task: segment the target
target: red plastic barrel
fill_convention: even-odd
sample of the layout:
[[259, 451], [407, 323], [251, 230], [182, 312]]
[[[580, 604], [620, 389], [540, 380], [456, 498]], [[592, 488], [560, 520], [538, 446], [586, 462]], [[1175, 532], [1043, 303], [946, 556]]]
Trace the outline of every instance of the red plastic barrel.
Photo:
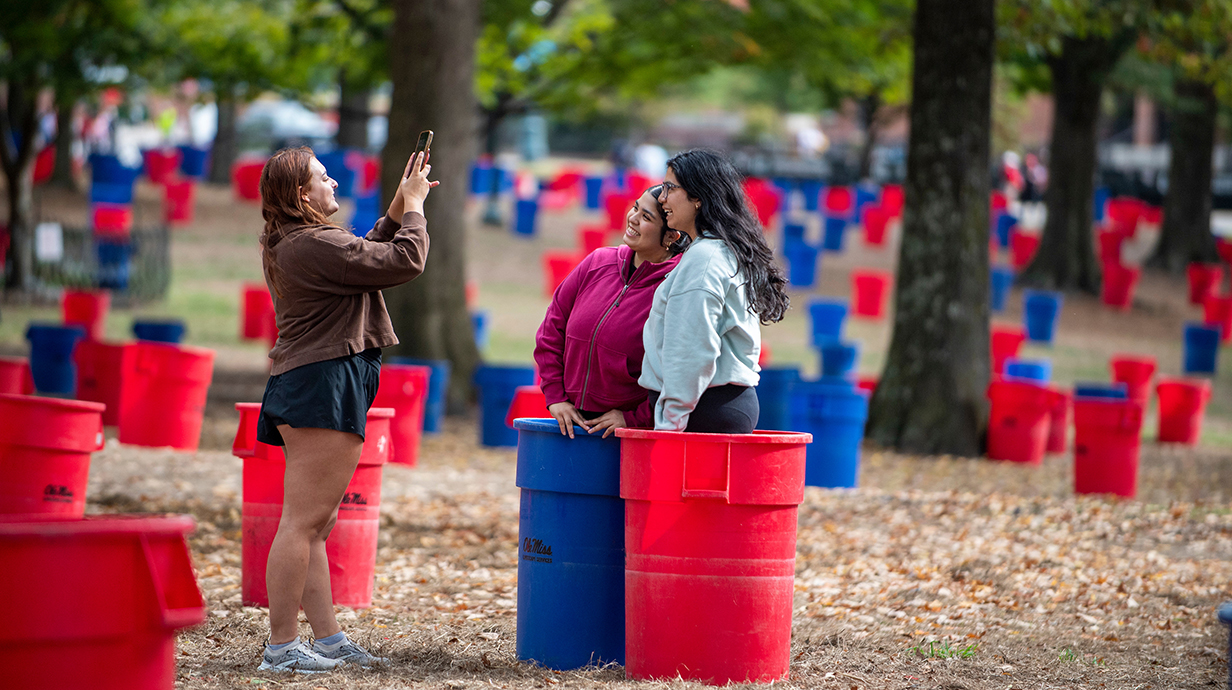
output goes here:
[[168, 446], [182, 450], [196, 451], [199, 443], [206, 399], [213, 372], [214, 352], [208, 349], [149, 341], [139, 341], [133, 345], [132, 366], [123, 373], [123, 392], [119, 417], [119, 439], [121, 443], [154, 447]]
[[232, 183], [238, 199], [261, 202], [260, 187], [260, 179], [264, 165], [264, 160], [247, 160], [234, 163], [232, 170]]
[[416, 465], [424, 423], [425, 409], [431, 371], [431, 367], [385, 363], [381, 368], [379, 389], [372, 406], [391, 409], [395, 412], [391, 422], [391, 449], [389, 461], [410, 466]]
[[1126, 383], [1128, 398], [1137, 401], [1145, 408], [1150, 396], [1151, 380], [1156, 371], [1157, 363], [1154, 357], [1124, 354], [1113, 355], [1110, 361], [1113, 382]]
[[1110, 227], [1114, 230], [1128, 237], [1132, 237], [1136, 232], [1137, 224], [1144, 205], [1140, 200], [1130, 197], [1119, 197], [1108, 200], [1107, 213]]
[[79, 521], [0, 523], [0, 591], [5, 592], [6, 625], [0, 630], [0, 664], [5, 688], [89, 688], [93, 690], [173, 690], [176, 680], [175, 630], [204, 622], [207, 609], [196, 582], [185, 536], [195, 528], [190, 516], [99, 515]]
[[1103, 276], [1101, 294], [1101, 301], [1106, 305], [1125, 311], [1131, 308], [1135, 289], [1141, 274], [1141, 268], [1125, 266], [1118, 262], [1104, 261], [1103, 266]]
[[608, 229], [613, 230], [623, 230], [627, 223], [627, 216], [634, 201], [642, 195], [641, 191], [634, 193], [611, 193], [604, 201], [605, 209], [608, 219]]
[[1196, 305], [1202, 305], [1208, 295], [1215, 294], [1223, 277], [1223, 265], [1217, 263], [1209, 264], [1196, 262], [1188, 264], [1187, 271], [1189, 290], [1189, 303]]
[[587, 256], [597, 249], [606, 246], [608, 236], [611, 231], [604, 227], [586, 225], [579, 227], [577, 231], [578, 237], [578, 243], [583, 257]]
[[96, 236], [105, 236], [111, 238], [126, 238], [130, 235], [133, 224], [133, 214], [131, 206], [127, 204], [118, 204], [98, 203], [91, 206], [91, 227]]
[[[371, 606], [378, 536], [382, 470], [389, 457], [391, 445], [390, 421], [395, 411], [387, 408], [371, 408], [367, 415], [365, 439], [357, 469], [345, 491], [336, 524], [325, 542], [330, 571], [332, 597], [334, 604], [358, 608]], [[265, 579], [269, 550], [277, 531], [283, 503], [285, 464], [283, 448], [256, 441], [256, 429], [260, 403], [238, 403], [240, 422], [232, 449], [234, 454], [244, 460], [243, 479], [241, 597], [244, 605], [269, 606]]]
[[631, 678], [696, 680], [716, 685], [749, 681], [767, 682], [786, 678], [789, 668], [797, 514], [804, 493], [805, 445], [813, 439], [809, 433], [757, 432], [747, 435], [700, 434], [624, 428], [615, 432], [622, 439], [620, 494], [625, 503], [626, 593], [626, 675]]
[[164, 214], [166, 222], [175, 225], [192, 223], [194, 213], [195, 189], [193, 180], [184, 180], [182, 181], [169, 181], [165, 184], [164, 207]]
[[64, 291], [61, 303], [63, 321], [65, 325], [82, 325], [85, 329], [87, 339], [99, 340], [103, 338], [105, 322], [110, 306], [110, 293], [105, 290], [74, 290], [70, 289]]
[[1042, 460], [1047, 447], [1051, 429], [1052, 412], [1055, 402], [1053, 394], [1047, 387], [1020, 380], [995, 381], [989, 386], [988, 397], [992, 400], [987, 440], [987, 455], [990, 459], [1039, 464]]
[[1098, 257], [1101, 262], [1113, 262], [1120, 263], [1121, 259], [1121, 247], [1127, 236], [1120, 232], [1110, 230], [1099, 232], [1098, 237], [1099, 248]]
[[1226, 343], [1232, 340], [1232, 296], [1221, 296], [1212, 294], [1208, 295], [1204, 303], [1204, 323], [1208, 325], [1219, 325], [1221, 336], [1221, 342]]
[[867, 206], [863, 212], [863, 227], [865, 232], [864, 240], [867, 245], [874, 246], [882, 246], [885, 240], [887, 227], [891, 216], [888, 211], [879, 206]]
[[994, 378], [1000, 376], [1003, 371], [1005, 360], [1017, 356], [1022, 344], [1026, 338], [1025, 333], [1021, 327], [998, 325], [993, 325], [990, 334], [991, 358]]
[[1020, 270], [1029, 264], [1038, 250], [1041, 239], [1040, 235], [1024, 233], [1016, 229], [1011, 234], [1010, 242], [1011, 262], [1015, 270]]
[[854, 195], [852, 191], [849, 187], [841, 186], [830, 186], [825, 189], [822, 199], [824, 210], [833, 215], [843, 215], [851, 212], [854, 201]]
[[900, 216], [904, 201], [904, 194], [902, 185], [892, 184], [882, 186], [881, 205], [888, 213], [890, 217], [896, 217]]
[[31, 395], [34, 391], [33, 379], [28, 359], [23, 357], [14, 357], [0, 356], [0, 393]]
[[514, 396], [506, 416], [505, 422], [507, 426], [513, 427], [513, 421], [518, 418], [551, 418], [552, 414], [548, 410], [545, 396], [538, 385], [529, 385], [527, 386], [518, 386], [515, 390]]
[[1045, 451], [1049, 453], [1064, 453], [1067, 447], [1067, 438], [1071, 400], [1070, 394], [1057, 388], [1050, 388], [1050, 412], [1049, 433]]
[[1216, 250], [1222, 262], [1232, 264], [1232, 242], [1220, 237], [1216, 239]]
[[868, 270], [856, 270], [851, 272], [851, 279], [853, 288], [852, 315], [877, 319], [884, 317], [886, 303], [892, 278], [892, 274], [886, 271]]
[[174, 173], [179, 169], [182, 153], [177, 147], [165, 150], [153, 149], [143, 152], [145, 167], [145, 172], [150, 181], [156, 184], [163, 184], [169, 181]]
[[108, 343], [96, 340], [83, 340], [76, 345], [74, 356], [77, 366], [77, 399], [102, 403], [106, 406], [102, 413], [103, 425], [119, 426], [123, 399], [125, 373], [133, 370], [136, 353], [136, 343]]
[[267, 286], [263, 283], [245, 283], [242, 287], [241, 338], [247, 340], [260, 340], [265, 338], [268, 330], [273, 321], [273, 302]]
[[1211, 393], [1210, 381], [1200, 379], [1162, 379], [1157, 386], [1159, 423], [1158, 430], [1158, 441], [1164, 443], [1178, 443], [1196, 446], [1199, 440], [1205, 408]]
[[1075, 398], [1074, 405], [1075, 443], [1074, 488], [1076, 493], [1108, 493], [1132, 498], [1136, 493], [1136, 488], [1142, 419], [1142, 407], [1137, 401], [1087, 398]]
[[91, 454], [103, 446], [102, 405], [97, 403], [11, 394], [0, 395], [0, 463], [0, 515], [5, 519], [78, 519], [84, 514], [88, 474]]
[[542, 253], [546, 297], [551, 297], [557, 288], [574, 268], [578, 265], [582, 257], [575, 252], [567, 251], [549, 250]]

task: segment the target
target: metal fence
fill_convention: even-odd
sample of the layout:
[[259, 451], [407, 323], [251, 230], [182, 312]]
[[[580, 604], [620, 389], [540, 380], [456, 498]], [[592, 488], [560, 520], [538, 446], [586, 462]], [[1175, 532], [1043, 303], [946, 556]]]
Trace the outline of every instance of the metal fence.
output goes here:
[[133, 229], [129, 237], [124, 239], [98, 238], [89, 228], [65, 226], [61, 228], [62, 250], [58, 259], [46, 261], [36, 259], [34, 272], [36, 279], [43, 287], [112, 288], [114, 304], [149, 302], [163, 298], [169, 288], [171, 269], [169, 228], [165, 225]]

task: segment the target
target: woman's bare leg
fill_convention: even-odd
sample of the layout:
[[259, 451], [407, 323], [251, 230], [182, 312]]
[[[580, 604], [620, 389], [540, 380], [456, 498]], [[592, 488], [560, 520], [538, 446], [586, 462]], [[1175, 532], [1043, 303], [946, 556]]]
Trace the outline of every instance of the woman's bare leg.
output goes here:
[[298, 612], [302, 605], [317, 637], [329, 636], [339, 630], [334, 614], [330, 592], [328, 564], [325, 557], [325, 540], [334, 523], [343, 494], [353, 475], [362, 449], [362, 440], [358, 435], [334, 430], [307, 428], [296, 429], [281, 424], [278, 428], [286, 444], [286, 466], [283, 510], [276, 535], [270, 549], [266, 577], [270, 608], [270, 645], [292, 641], [297, 635]]

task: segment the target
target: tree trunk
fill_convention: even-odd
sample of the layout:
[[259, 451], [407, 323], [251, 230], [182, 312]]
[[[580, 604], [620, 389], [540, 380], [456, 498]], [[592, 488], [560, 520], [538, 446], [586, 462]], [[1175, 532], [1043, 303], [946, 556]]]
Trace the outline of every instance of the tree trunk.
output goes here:
[[878, 443], [909, 453], [979, 455], [987, 417], [986, 391], [989, 375], [989, 174], [994, 26], [994, 0], [967, 2], [962, 13], [955, 13], [947, 0], [921, 0], [917, 3], [914, 32], [915, 48], [903, 231], [895, 296], [897, 313], [885, 370], [871, 402], [868, 436]]
[[231, 169], [238, 156], [237, 112], [238, 102], [234, 88], [220, 85], [215, 94], [218, 112], [217, 129], [210, 157], [210, 169], [208, 179], [211, 183], [227, 185], [231, 180]]
[[[33, 173], [37, 127], [36, 97], [40, 86], [34, 75], [27, 75], [25, 79], [17, 78], [8, 80], [4, 110], [0, 114], [0, 163], [6, 178], [9, 206], [8, 220], [13, 268], [8, 285], [28, 293], [34, 286], [33, 264], [34, 260], [33, 221]], [[22, 142], [15, 150], [10, 143], [15, 138]]]
[[76, 189], [77, 185], [73, 167], [73, 152], [74, 134], [72, 128], [73, 117], [76, 101], [73, 97], [56, 93], [57, 119], [57, 129], [55, 141], [55, 167], [50, 181], [52, 185], [69, 189]]
[[1018, 282], [1023, 285], [1068, 291], [1100, 292], [1101, 272], [1092, 237], [1093, 217], [1093, 199], [1097, 157], [1096, 129], [1103, 86], [1111, 70], [1130, 42], [1120, 38], [1067, 38], [1062, 39], [1062, 52], [1048, 61], [1052, 78], [1055, 109], [1050, 145], [1050, 178], [1044, 197], [1047, 213], [1047, 220], [1035, 258], [1019, 277]]
[[1199, 81], [1183, 80], [1176, 83], [1175, 89], [1178, 100], [1173, 110], [1170, 137], [1171, 159], [1168, 177], [1168, 188], [1164, 201], [1164, 217], [1158, 248], [1148, 264], [1174, 273], [1181, 273], [1190, 262], [1218, 262], [1218, 256], [1211, 228], [1213, 156], [1218, 104], [1212, 85]]
[[339, 76], [340, 95], [339, 108], [339, 124], [336, 136], [336, 144], [338, 148], [351, 148], [363, 150], [368, 148], [368, 130], [370, 89], [358, 86], [352, 79], [348, 81], [345, 70], [341, 70]]
[[859, 153], [859, 179], [862, 181], [871, 178], [872, 153], [876, 145], [879, 128], [877, 113], [881, 105], [880, 93], [875, 91], [860, 99], [861, 119], [865, 134], [865, 138]]
[[424, 274], [412, 282], [385, 292], [388, 307], [401, 343], [393, 349], [395, 354], [452, 361], [449, 409], [453, 414], [467, 409], [471, 396], [471, 376], [479, 360], [465, 294], [466, 268], [466, 225], [464, 213], [468, 196], [468, 166], [474, 155], [476, 105], [473, 93], [474, 46], [479, 26], [479, 0], [396, 0], [389, 49], [393, 89], [389, 117], [389, 136], [382, 158], [382, 188], [387, 199], [394, 193], [420, 130], [434, 129], [431, 176], [442, 184], [431, 192], [425, 206], [431, 238], [430, 254]]

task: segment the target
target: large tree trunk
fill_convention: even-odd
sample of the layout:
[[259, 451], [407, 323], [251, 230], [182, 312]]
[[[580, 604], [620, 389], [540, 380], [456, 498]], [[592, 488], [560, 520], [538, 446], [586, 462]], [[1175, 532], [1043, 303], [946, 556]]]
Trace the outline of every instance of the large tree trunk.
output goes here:
[[73, 167], [73, 152], [74, 134], [72, 128], [73, 116], [76, 103], [76, 99], [66, 94], [56, 93], [57, 120], [55, 165], [50, 181], [52, 185], [69, 189], [75, 189], [77, 185]]
[[[8, 285], [28, 293], [34, 286], [33, 264], [34, 260], [33, 219], [33, 173], [37, 127], [36, 99], [39, 87], [35, 75], [27, 75], [25, 79], [15, 78], [8, 81], [5, 96], [4, 109], [0, 113], [0, 164], [6, 177], [9, 212], [8, 222], [11, 240], [10, 249], [13, 266]], [[20, 139], [20, 144], [15, 150], [9, 143], [15, 139]]]
[[1214, 262], [1219, 260], [1211, 230], [1213, 156], [1218, 105], [1212, 85], [1203, 82], [1183, 80], [1176, 83], [1177, 104], [1173, 109], [1170, 138], [1171, 158], [1168, 179], [1168, 188], [1164, 201], [1164, 217], [1159, 244], [1149, 264], [1174, 273], [1182, 272], [1190, 262]]
[[234, 87], [220, 86], [215, 93], [218, 113], [217, 129], [210, 157], [211, 161], [208, 181], [217, 184], [230, 184], [232, 167], [238, 156], [238, 143], [237, 120], [238, 101]]
[[874, 91], [861, 99], [859, 104], [861, 119], [865, 134], [864, 141], [859, 152], [859, 179], [863, 181], [871, 177], [872, 154], [877, 142], [877, 137], [880, 129], [877, 115], [881, 105], [880, 92]]
[[474, 154], [475, 99], [473, 93], [474, 45], [478, 34], [479, 0], [395, 0], [389, 51], [393, 89], [389, 119], [389, 136], [382, 158], [382, 188], [386, 199], [393, 194], [421, 129], [432, 129], [435, 133], [432, 150], [432, 177], [442, 184], [431, 192], [425, 206], [431, 239], [430, 254], [424, 274], [412, 282], [384, 293], [401, 344], [394, 349], [395, 354], [452, 361], [452, 371], [448, 408], [455, 413], [467, 408], [471, 397], [471, 377], [479, 358], [465, 296], [466, 266], [466, 225], [464, 213], [468, 196], [468, 166]]
[[339, 106], [339, 124], [336, 136], [336, 144], [338, 148], [368, 149], [368, 130], [370, 89], [358, 86], [353, 80], [348, 80], [345, 70], [341, 70], [339, 74], [340, 97]]
[[962, 13], [955, 13], [947, 0], [921, 0], [917, 3], [914, 32], [915, 50], [903, 228], [897, 283], [895, 324], [886, 367], [871, 403], [868, 436], [878, 443], [909, 453], [979, 455], [987, 417], [986, 391], [989, 375], [989, 175], [994, 27], [994, 0], [967, 2]]
[[1062, 40], [1062, 52], [1048, 60], [1052, 78], [1055, 109], [1050, 145], [1050, 179], [1044, 198], [1047, 209], [1047, 219], [1037, 254], [1017, 281], [1023, 285], [1069, 291], [1079, 290], [1099, 294], [1101, 273], [1093, 241], [1093, 200], [1097, 155], [1096, 129], [1103, 86], [1111, 70], [1129, 43], [1122, 38], [1066, 38]]

